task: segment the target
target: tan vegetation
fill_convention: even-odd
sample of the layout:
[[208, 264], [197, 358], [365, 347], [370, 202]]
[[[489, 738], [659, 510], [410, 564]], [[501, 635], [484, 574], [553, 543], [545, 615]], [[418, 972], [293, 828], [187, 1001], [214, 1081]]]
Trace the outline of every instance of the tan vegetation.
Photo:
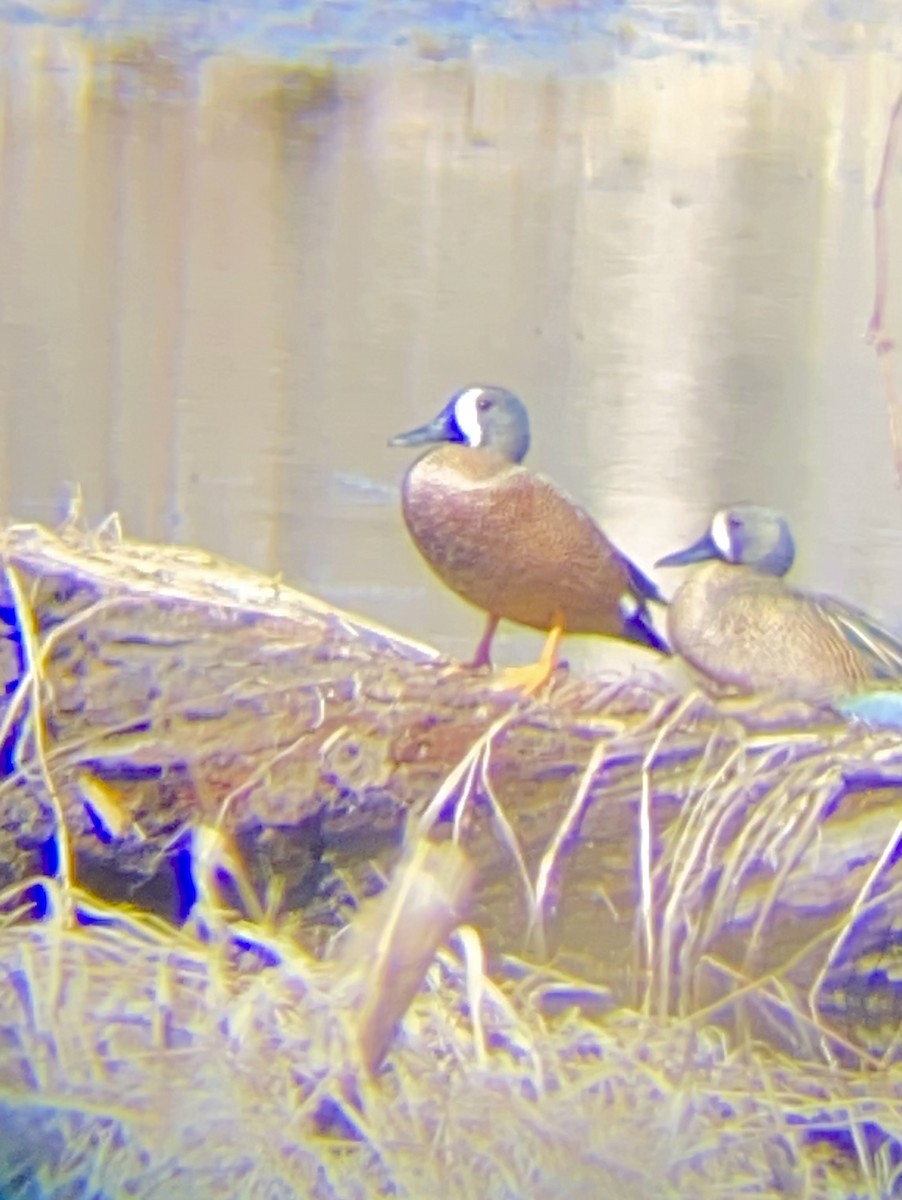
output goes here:
[[[901, 1136], [898, 1063], [900, 1006], [893, 934], [899, 919], [899, 739], [806, 707], [713, 702], [640, 676], [583, 682], [560, 675], [547, 698], [528, 702], [489, 691], [481, 677], [286, 588], [195, 552], [123, 541], [114, 522], [90, 532], [71, 522], [58, 533], [17, 525], [3, 531], [5, 708], [0, 745], [11, 769], [0, 790], [5, 915], [0, 933], [0, 1085], [9, 1128], [21, 1132], [0, 1154], [7, 1181], [41, 1163], [48, 1196], [87, 1176], [113, 1194], [370, 1195], [596, 1195], [610, 1186], [634, 1196], [894, 1194]], [[180, 880], [172, 865], [180, 844], [190, 862], [196, 896], [186, 924], [171, 923]], [[389, 887], [354, 912], [390, 871]]]

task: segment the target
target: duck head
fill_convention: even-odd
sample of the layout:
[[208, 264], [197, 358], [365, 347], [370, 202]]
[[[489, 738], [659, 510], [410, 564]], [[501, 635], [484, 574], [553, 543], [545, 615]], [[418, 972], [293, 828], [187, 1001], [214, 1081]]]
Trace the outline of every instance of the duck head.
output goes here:
[[475, 448], [490, 448], [514, 463], [521, 463], [529, 448], [530, 440], [529, 419], [525, 405], [516, 395], [506, 389], [495, 386], [472, 385], [456, 393], [432, 421], [394, 437], [388, 442], [390, 446], [412, 447], [437, 443], [456, 443]]
[[713, 559], [736, 565], [747, 566], [766, 574], [780, 577], [786, 574], [792, 565], [795, 554], [794, 542], [785, 518], [774, 510], [761, 506], [748, 504], [722, 508], [715, 513], [708, 529], [700, 539], [684, 549], [665, 556], [656, 563], [658, 567], [681, 566]]

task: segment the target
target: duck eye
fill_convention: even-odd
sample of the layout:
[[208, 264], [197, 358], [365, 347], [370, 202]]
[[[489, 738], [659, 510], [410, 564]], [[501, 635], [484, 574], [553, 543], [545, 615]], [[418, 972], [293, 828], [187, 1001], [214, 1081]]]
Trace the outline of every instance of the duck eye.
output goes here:
[[477, 401], [477, 411], [484, 412], [490, 409], [492, 405], [492, 401], [490, 397], [482, 395]]

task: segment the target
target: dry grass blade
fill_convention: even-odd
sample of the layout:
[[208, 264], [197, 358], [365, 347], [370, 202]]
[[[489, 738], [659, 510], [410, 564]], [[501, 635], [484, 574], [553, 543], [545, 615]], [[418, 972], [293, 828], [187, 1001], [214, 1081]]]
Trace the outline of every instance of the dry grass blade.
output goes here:
[[896, 855], [902, 834], [902, 819], [894, 828], [882, 852], [869, 871], [847, 914], [846, 919], [829, 949], [822, 966], [815, 977], [809, 993], [809, 1002], [813, 1013], [817, 1010], [819, 996], [831, 967], [837, 960], [844, 946], [852, 934], [856, 922], [861, 916], [871, 896], [878, 881], [885, 873], [890, 860]]
[[348, 1002], [356, 1011], [356, 1033], [363, 1064], [370, 1073], [377, 1070], [387, 1050], [392, 1032], [420, 987], [439, 946], [460, 922], [473, 885], [473, 870], [463, 851], [451, 842], [436, 846], [422, 839], [398, 866], [385, 892], [372, 902], [341, 940], [338, 961], [342, 987], [354, 995]]
[[657, 918], [652, 871], [654, 856], [654, 826], [652, 814], [652, 796], [651, 775], [664, 743], [695, 703], [695, 697], [690, 695], [671, 705], [671, 711], [661, 723], [643, 760], [641, 771], [641, 796], [639, 810], [638, 851], [638, 872], [640, 892], [639, 909], [644, 957], [644, 979], [642, 1010], [646, 1014], [652, 1010], [655, 965], [657, 957]]
[[[26, 599], [16, 569], [6, 562], [3, 574], [14, 605], [24, 660], [24, 667], [19, 688], [30, 695], [29, 716], [18, 739], [20, 751], [24, 741], [25, 729], [30, 732], [34, 750], [34, 757], [54, 815], [55, 873], [61, 884], [63, 909], [68, 904], [67, 897], [74, 879], [72, 849], [63, 805], [52, 776], [47, 759], [44, 709], [42, 693], [47, 684], [41, 669], [42, 655], [38, 640], [37, 625], [34, 612]], [[9, 709], [22, 711], [15, 695]]]
[[556, 869], [568, 844], [578, 837], [580, 824], [588, 803], [592, 787], [603, 765], [606, 748], [604, 743], [600, 743], [595, 749], [582, 775], [574, 797], [557, 828], [550, 845], [540, 861], [535, 884], [533, 908], [530, 915], [526, 941], [535, 943], [536, 951], [542, 960], [547, 957], [547, 947], [545, 925], [545, 908], [553, 902], [551, 894]]

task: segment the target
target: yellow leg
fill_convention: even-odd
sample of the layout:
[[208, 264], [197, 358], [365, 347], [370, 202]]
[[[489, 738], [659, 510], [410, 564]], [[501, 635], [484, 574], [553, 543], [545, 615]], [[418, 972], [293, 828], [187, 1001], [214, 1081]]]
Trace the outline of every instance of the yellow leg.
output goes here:
[[475, 669], [491, 665], [490, 651], [494, 635], [500, 620], [498, 616], [489, 614], [485, 630], [479, 643], [473, 660], [466, 665], [470, 668]]
[[530, 665], [505, 669], [498, 674], [492, 684], [493, 690], [518, 690], [527, 695], [535, 694], [549, 681], [555, 669], [558, 659], [558, 651], [564, 629], [562, 620], [558, 619], [549, 633], [538, 661]]

